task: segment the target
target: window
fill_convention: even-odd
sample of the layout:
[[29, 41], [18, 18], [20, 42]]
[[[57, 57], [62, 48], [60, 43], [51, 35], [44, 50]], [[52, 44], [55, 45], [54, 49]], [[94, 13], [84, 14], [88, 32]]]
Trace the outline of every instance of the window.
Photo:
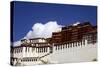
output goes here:
[[70, 43], [70, 47], [72, 47], [72, 43]]
[[32, 51], [33, 53], [34, 49], [32, 46]]
[[58, 47], [59, 47], [57, 44], [57, 49], [58, 51]]
[[89, 43], [87, 44], [93, 43], [93, 33], [92, 35], [88, 35], [87, 43]]
[[41, 47], [41, 51], [42, 53], [42, 49]]
[[69, 49], [69, 45], [68, 43], [68, 47]]
[[25, 52], [27, 52], [27, 48], [26, 46]]
[[23, 49], [21, 47], [21, 53]]
[[28, 47], [28, 53], [30, 48], [31, 47]]
[[39, 48], [37, 48], [37, 52], [39, 52]]
[[45, 46], [44, 48], [44, 53], [45, 51]]
[[57, 46], [55, 46], [55, 47], [57, 51]]
[[76, 43], [76, 48], [77, 46], [77, 41]]
[[20, 53], [20, 48], [18, 48], [18, 53]]
[[20, 53], [20, 48], [18, 48], [18, 53]]
[[18, 47], [16, 50], [18, 54]]
[[22, 52], [22, 48], [20, 48], [20, 54]]
[[32, 60], [33, 62], [33, 59]]
[[35, 57], [34, 60], [35, 61], [36, 61]]
[[43, 49], [43, 52], [45, 52], [45, 46]]
[[23, 61], [22, 59], [21, 62]]
[[15, 54], [16, 53], [16, 49], [14, 49]]
[[39, 49], [39, 54], [40, 52], [40, 47]]
[[58, 45], [58, 51], [60, 49]]
[[78, 46], [80, 46], [80, 42], [78, 42]]
[[67, 49], [67, 45], [66, 43], [66, 47]]
[[74, 48], [74, 44], [73, 42], [73, 46]]
[[40, 54], [41, 52], [41, 47], [40, 49]]
[[83, 41], [83, 45], [85, 45], [85, 38]]
[[41, 49], [42, 53], [43, 51], [43, 46]]
[[61, 48], [62, 50], [62, 45], [60, 46]]
[[93, 39], [93, 43], [96, 43], [97, 41], [97, 34], [94, 34]]
[[27, 59], [23, 60], [26, 61], [27, 61]]
[[62, 45], [63, 47], [64, 50], [64, 46], [65, 46], [64, 44]]
[[36, 61], [38, 60], [36, 59], [35, 59]]
[[35, 48], [38, 50], [35, 51], [39, 53], [40, 52], [40, 48], [39, 47]]
[[42, 49], [42, 52], [44, 52], [44, 46]]
[[42, 48], [42, 54], [44, 51], [43, 46]]
[[81, 47], [82, 45], [82, 40], [81, 42]]
[[46, 51], [47, 53], [47, 49], [46, 47]]
[[30, 62], [32, 60], [30, 57]]

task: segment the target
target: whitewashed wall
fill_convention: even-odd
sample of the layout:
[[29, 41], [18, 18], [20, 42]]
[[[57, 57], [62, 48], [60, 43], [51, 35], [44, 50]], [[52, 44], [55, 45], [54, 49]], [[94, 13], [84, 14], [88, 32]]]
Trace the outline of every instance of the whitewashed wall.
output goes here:
[[60, 49], [60, 50], [55, 51], [55, 47], [53, 50], [54, 50], [52, 55], [51, 56], [51, 60], [56, 62], [57, 63], [66, 63], [69, 62], [67, 63], [71, 62], [69, 63], [74, 62], [80, 62], [93, 61], [95, 59], [97, 59], [97, 43], [93, 44], [95, 45], [91, 44], [87, 44], [87, 41], [85, 41], [85, 45], [80, 46], [71, 48]]
[[[31, 65], [40, 64], [44, 64], [44, 62], [48, 63], [48, 64], [51, 63], [68, 63], [77, 62], [81, 62], [94, 61], [92, 60], [97, 59], [97, 43], [93, 44], [87, 44], [87, 40], [85, 40], [85, 44], [84, 46], [82, 41], [82, 47], [81, 45], [76, 47], [77, 46], [71, 47], [68, 48], [68, 45], [66, 49], [66, 47], [65, 45], [63, 49], [63, 46], [61, 50], [61, 48], [58, 50], [57, 51], [55, 46], [53, 46], [53, 53], [50, 53], [48, 52], [50, 52], [50, 48], [48, 46], [47, 51], [47, 52], [42, 52], [44, 53], [40, 52], [42, 53], [37, 53], [37, 49], [35, 47], [33, 51], [32, 52], [32, 47], [27, 47], [27, 53], [26, 51], [26, 47], [21, 48], [23, 49], [22, 52], [18, 53], [14, 53], [14, 57], [16, 57], [22, 59], [22, 58], [29, 57], [29, 58], [32, 57], [39, 57], [43, 56], [47, 54], [48, 54], [48, 53], [50, 54], [46, 56], [42, 58], [41, 59], [41, 60], [38, 59], [37, 61], [26, 61], [22, 62], [24, 61], [20, 61], [18, 62], [22, 64], [20, 65]], [[42, 60], [44, 61], [45, 62], [40, 61]], [[16, 62], [17, 61], [13, 62], [16, 63]]]

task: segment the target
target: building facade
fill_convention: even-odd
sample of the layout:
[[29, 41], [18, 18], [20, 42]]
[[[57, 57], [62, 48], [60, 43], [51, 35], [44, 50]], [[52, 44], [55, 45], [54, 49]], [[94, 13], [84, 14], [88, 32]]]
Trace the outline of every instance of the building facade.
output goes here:
[[41, 38], [25, 39], [21, 40], [21, 45], [19, 46], [14, 46], [16, 47], [11, 46], [11, 65], [16, 65], [14, 66], [21, 65], [29, 65], [42, 64], [46, 64], [61, 63], [78, 62], [92, 61], [96, 61], [97, 59], [97, 26], [94, 26], [89, 23], [89, 22], [86, 22], [82, 23], [78, 23], [68, 26], [62, 27], [62, 30], [59, 32], [54, 32], [52, 33], [52, 37], [50, 38]]

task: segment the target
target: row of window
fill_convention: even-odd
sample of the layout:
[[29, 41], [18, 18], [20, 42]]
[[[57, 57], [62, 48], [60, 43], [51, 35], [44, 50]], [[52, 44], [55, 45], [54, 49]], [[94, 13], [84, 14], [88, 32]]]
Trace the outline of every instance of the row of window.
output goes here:
[[97, 36], [96, 35], [92, 36], [90, 36], [92, 35], [88, 36], [87, 41], [88, 44], [95, 43], [97, 42]]
[[36, 44], [36, 46], [43, 46], [50, 45], [46, 43], [44, 44]]
[[[37, 52], [40, 53], [43, 52], [41, 53], [46, 52], [48, 51], [48, 47], [43, 47], [41, 48], [36, 48], [36, 53]], [[30, 51], [30, 47], [26, 47], [25, 51], [28, 52]], [[35, 48], [32, 48], [32, 53], [35, 49]]]
[[21, 60], [21, 62], [29, 62], [34, 61], [38, 61], [38, 59], [36, 58], [29, 58]]
[[[46, 52], [48, 51], [48, 48], [47, 47], [44, 47], [40, 48], [36, 48], [36, 53], [37, 52], [40, 53], [43, 52], [41, 53]], [[26, 47], [26, 50], [24, 51], [29, 52], [30, 51], [30, 47]], [[32, 53], [35, 49], [35, 48], [32, 48]]]
[[42, 48], [37, 48], [37, 51], [35, 52], [41, 53], [49, 51], [47, 50], [49, 49], [44, 47]]
[[18, 53], [22, 52], [23, 49], [21, 48], [15, 48], [14, 51], [14, 53]]
[[82, 43], [82, 41], [74, 43], [70, 43], [62, 45], [59, 45], [55, 46], [56, 51], [57, 50], [66, 48], [70, 48], [80, 46], [85, 45], [85, 39]]
[[[25, 52], [29, 52], [32, 51], [32, 52], [36, 49], [36, 52], [39, 53], [47, 52], [48, 51], [48, 47], [37, 48], [28, 47], [26, 47], [25, 50]], [[21, 53], [23, 49], [21, 48], [15, 48], [14, 51], [14, 53]], [[31, 50], [29, 49], [31, 48]]]
[[19, 59], [11, 59], [13, 61], [11, 62], [16, 61]]
[[43, 39], [39, 39], [35, 40], [25, 40], [21, 41], [22, 44], [27, 43], [36, 43], [41, 42], [45, 42], [45, 40]]
[[[36, 61], [38, 61], [38, 58], [24, 58], [26, 59], [22, 59], [21, 62], [25, 62], [23, 61], [27, 62]], [[12, 61], [17, 61], [19, 59], [12, 59]]]

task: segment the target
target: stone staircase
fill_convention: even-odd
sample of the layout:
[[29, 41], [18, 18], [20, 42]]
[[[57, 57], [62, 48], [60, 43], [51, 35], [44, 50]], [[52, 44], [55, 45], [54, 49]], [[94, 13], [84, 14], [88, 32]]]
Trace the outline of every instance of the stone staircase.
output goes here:
[[[52, 53], [48, 53], [44, 55], [40, 57], [39, 56], [39, 61], [41, 61], [43, 65], [44, 64], [49, 64], [51, 62], [47, 60], [49, 59], [44, 57], [46, 57], [50, 55]], [[21, 66], [21, 61], [20, 63], [21, 59], [17, 59], [16, 63], [13, 65], [17, 66]], [[37, 62], [38, 62], [38, 61], [37, 60]]]
[[[45, 54], [44, 56], [39, 57], [39, 59], [43, 64], [49, 64], [51, 62], [48, 60], [48, 58], [45, 58], [46, 57], [49, 56], [51, 53], [47, 53], [47, 54]], [[45, 58], [45, 59], [44, 58]]]

